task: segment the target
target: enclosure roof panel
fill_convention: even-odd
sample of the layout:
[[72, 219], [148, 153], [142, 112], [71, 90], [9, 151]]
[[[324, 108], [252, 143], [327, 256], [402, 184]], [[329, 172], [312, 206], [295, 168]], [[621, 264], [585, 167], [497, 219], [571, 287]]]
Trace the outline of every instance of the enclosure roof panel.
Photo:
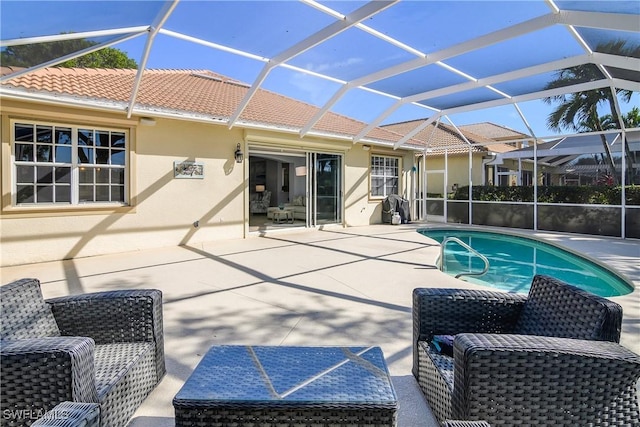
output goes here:
[[[172, 0], [119, 1], [115, 0], [39, 1], [2, 0], [0, 23], [0, 46], [2, 65], [25, 69], [2, 76], [1, 96], [13, 79], [111, 48], [119, 49], [136, 62], [138, 69], [115, 91], [121, 112], [129, 117], [149, 103], [149, 86], [166, 93], [152, 93], [169, 106], [176, 89], [157, 84], [162, 74], [155, 70], [197, 70], [223, 76], [229, 81], [246, 82], [246, 86], [226, 90], [224, 102], [208, 99], [206, 105], [225, 103], [209, 119], [233, 127], [254, 118], [298, 132], [301, 136], [331, 130], [354, 142], [387, 137], [379, 125], [404, 122], [416, 125], [393, 145], [411, 144], [426, 126], [443, 118], [458, 125], [481, 122], [493, 122], [536, 137], [559, 134], [547, 126], [547, 116], [557, 106], [556, 97], [589, 90], [616, 91], [623, 114], [637, 104], [640, 90], [640, 3], [636, 1], [497, 0], [493, 1], [396, 0], [362, 1], [202, 1]], [[266, 112], [265, 93], [299, 100], [304, 106], [295, 118], [288, 112]], [[512, 107], [512, 113], [495, 115], [496, 108]], [[608, 114], [606, 102], [600, 105], [599, 113]], [[199, 87], [204, 83], [192, 77], [188, 81]], [[199, 99], [212, 94], [197, 94]]]

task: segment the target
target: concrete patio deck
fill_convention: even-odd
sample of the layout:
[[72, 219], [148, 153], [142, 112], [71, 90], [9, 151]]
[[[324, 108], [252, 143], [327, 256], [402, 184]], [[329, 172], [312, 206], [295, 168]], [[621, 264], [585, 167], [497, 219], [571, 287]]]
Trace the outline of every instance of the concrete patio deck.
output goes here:
[[[168, 374], [135, 414], [129, 427], [174, 427], [172, 399], [209, 347], [215, 344], [294, 345], [379, 345], [384, 352], [399, 400], [398, 426], [437, 426], [411, 374], [411, 292], [416, 287], [477, 287], [443, 274], [434, 267], [440, 245], [416, 232], [416, 228], [428, 226], [423, 223], [397, 226], [383, 225], [352, 228], [333, 228], [272, 233], [260, 238], [212, 242], [194, 246], [175, 247], [46, 263], [1, 268], [2, 285], [18, 278], [33, 277], [41, 280], [45, 298], [71, 294], [126, 288], [158, 288], [164, 292], [165, 351]], [[634, 283], [636, 291], [626, 296], [614, 298], [624, 309], [622, 344], [640, 354], [640, 245], [637, 241], [564, 234], [531, 232], [596, 259], [613, 267]]]

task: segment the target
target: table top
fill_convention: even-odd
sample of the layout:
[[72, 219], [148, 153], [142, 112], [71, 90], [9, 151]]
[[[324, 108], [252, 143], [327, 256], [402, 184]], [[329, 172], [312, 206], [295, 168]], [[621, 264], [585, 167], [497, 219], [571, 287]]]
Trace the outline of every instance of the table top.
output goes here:
[[174, 405], [187, 402], [238, 404], [318, 404], [329, 403], [333, 405], [346, 404], [374, 404], [384, 406], [396, 406], [397, 400], [380, 347], [302, 347], [280, 346], [213, 346], [204, 357], [174, 399]]

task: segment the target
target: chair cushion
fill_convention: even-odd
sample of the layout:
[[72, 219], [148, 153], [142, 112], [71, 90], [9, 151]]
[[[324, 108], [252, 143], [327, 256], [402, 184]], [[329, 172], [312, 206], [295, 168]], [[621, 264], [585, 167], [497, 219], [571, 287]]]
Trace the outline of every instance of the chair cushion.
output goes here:
[[616, 303], [555, 279], [547, 276], [537, 275], [533, 280], [529, 295], [524, 305], [523, 311], [516, 325], [514, 334], [534, 335], [564, 338], [603, 340], [619, 342], [622, 313], [621, 307]]
[[6, 339], [39, 338], [39, 337], [60, 336], [60, 332], [50, 307], [43, 299], [39, 280], [29, 278], [19, 280], [0, 287], [0, 311], [2, 315], [2, 327], [0, 333], [0, 338]]

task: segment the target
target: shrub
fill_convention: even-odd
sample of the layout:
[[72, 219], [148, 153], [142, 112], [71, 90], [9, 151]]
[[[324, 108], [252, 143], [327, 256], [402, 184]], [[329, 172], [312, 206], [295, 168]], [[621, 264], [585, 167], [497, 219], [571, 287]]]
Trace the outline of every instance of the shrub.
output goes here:
[[[591, 204], [621, 205], [622, 186], [538, 186], [538, 203]], [[491, 186], [474, 186], [472, 192], [472, 200], [477, 201], [522, 202], [534, 202], [534, 186], [513, 186], [509, 187]], [[640, 185], [631, 185], [625, 187], [626, 203], [630, 205], [640, 205]], [[462, 186], [448, 197], [453, 200], [468, 200], [469, 194], [469, 186]]]

